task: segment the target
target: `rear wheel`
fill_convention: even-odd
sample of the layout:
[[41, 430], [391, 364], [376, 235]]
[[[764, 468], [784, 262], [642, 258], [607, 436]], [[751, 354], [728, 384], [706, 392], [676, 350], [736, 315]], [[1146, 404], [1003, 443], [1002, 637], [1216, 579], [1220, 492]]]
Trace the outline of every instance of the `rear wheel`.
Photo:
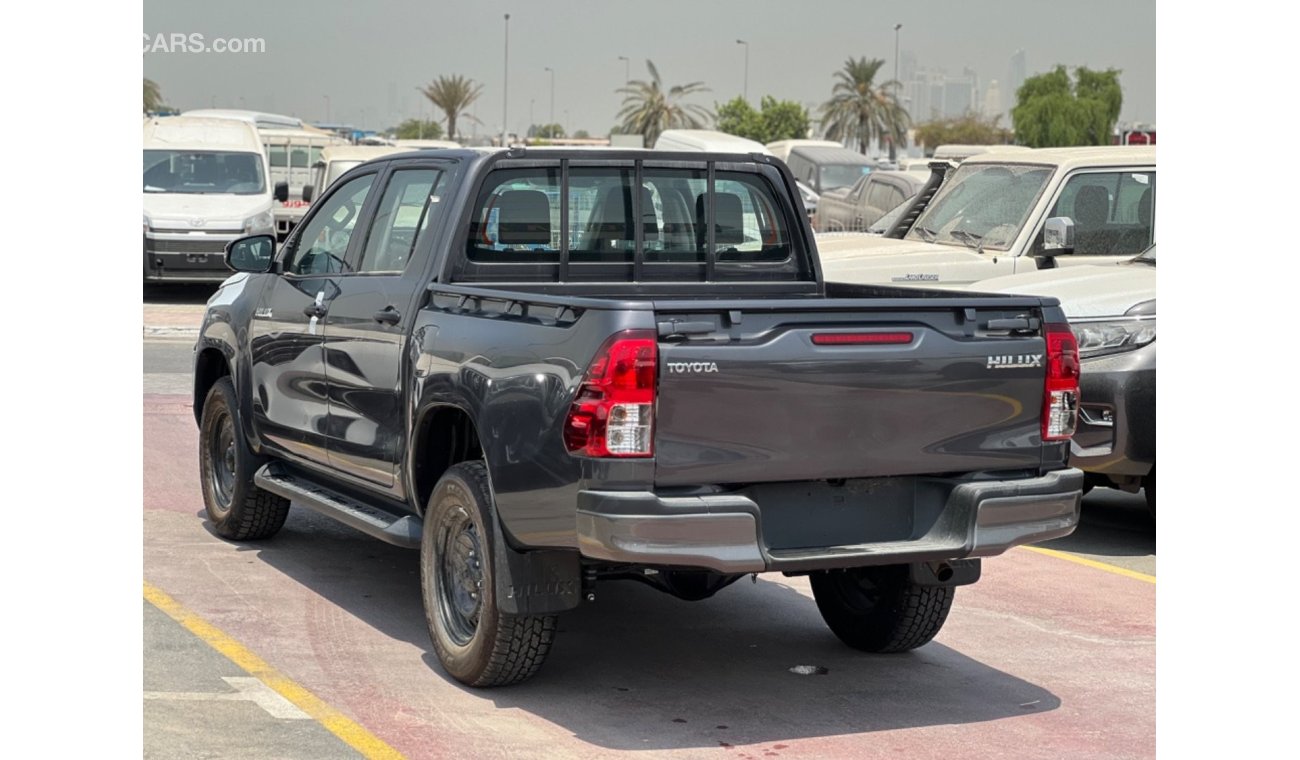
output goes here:
[[289, 500], [257, 487], [254, 482], [254, 474], [263, 461], [250, 450], [243, 436], [232, 382], [228, 376], [218, 380], [209, 391], [203, 406], [200, 429], [200, 462], [201, 488], [207, 514], [217, 535], [234, 540], [249, 540], [267, 538], [278, 532], [285, 522], [290, 505]]
[[955, 594], [955, 587], [921, 586], [911, 581], [906, 565], [894, 565], [812, 573], [810, 580], [818, 608], [832, 632], [850, 647], [868, 652], [891, 653], [907, 651], [921, 646], [933, 639], [945, 622]]
[[494, 595], [495, 571], [492, 548], [491, 501], [486, 469], [482, 462], [466, 462], [451, 467], [437, 483], [426, 510], [421, 547], [421, 577], [425, 615], [436, 654], [447, 672], [462, 683], [478, 687], [510, 685], [529, 678], [540, 668], [549, 651], [555, 631], [556, 615], [526, 616], [499, 612]]

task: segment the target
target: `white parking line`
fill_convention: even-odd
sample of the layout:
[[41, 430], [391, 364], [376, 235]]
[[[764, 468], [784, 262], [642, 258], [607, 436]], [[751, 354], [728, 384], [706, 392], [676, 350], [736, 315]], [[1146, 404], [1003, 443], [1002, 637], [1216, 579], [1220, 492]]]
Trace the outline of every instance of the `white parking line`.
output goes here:
[[148, 691], [144, 692], [144, 699], [176, 701], [251, 701], [275, 718], [289, 720], [311, 720], [311, 716], [299, 709], [295, 705], [273, 690], [259, 679], [251, 677], [224, 677], [221, 679], [237, 690], [234, 692], [209, 693], [205, 692], [160, 692]]

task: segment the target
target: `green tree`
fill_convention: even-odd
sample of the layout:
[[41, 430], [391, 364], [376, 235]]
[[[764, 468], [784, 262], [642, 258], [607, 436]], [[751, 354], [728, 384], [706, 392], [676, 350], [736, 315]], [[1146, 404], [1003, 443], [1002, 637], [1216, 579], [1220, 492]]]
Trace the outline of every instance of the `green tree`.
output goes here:
[[616, 91], [625, 95], [622, 108], [617, 116], [622, 120], [621, 131], [626, 134], [638, 133], [643, 135], [646, 146], [653, 146], [659, 135], [664, 129], [681, 128], [701, 128], [713, 118], [706, 108], [696, 105], [681, 102], [686, 96], [708, 91], [701, 81], [664, 89], [660, 75], [652, 61], [646, 60], [651, 80], [634, 80]]
[[412, 118], [404, 121], [396, 127], [392, 128], [390, 132], [395, 135], [396, 139], [440, 139], [443, 135], [443, 128], [439, 122]]
[[447, 123], [448, 140], [456, 140], [456, 120], [482, 93], [483, 85], [460, 75], [451, 76], [440, 76], [420, 91], [436, 106], [444, 112]]
[[586, 130], [577, 130], [573, 136], [576, 139], [590, 139], [590, 133]]
[[551, 124], [531, 125], [526, 136], [545, 139], [558, 138], [562, 138], [566, 136], [563, 126], [557, 123]]
[[889, 139], [901, 147], [906, 141], [906, 133], [911, 123], [910, 115], [897, 101], [895, 93], [897, 83], [891, 80], [877, 85], [875, 79], [884, 63], [881, 59], [868, 60], [863, 57], [859, 59], [848, 58], [843, 69], [835, 73], [836, 82], [833, 87], [831, 99], [821, 106], [821, 124], [828, 139], [857, 144], [860, 152], [865, 153], [870, 143], [877, 142], [882, 146]]
[[763, 96], [759, 110], [755, 110], [744, 98], [738, 97], [717, 107], [717, 126], [720, 131], [765, 143], [786, 139], [804, 138], [808, 133], [810, 121], [806, 109], [794, 101], [777, 101], [773, 96]]
[[163, 107], [163, 103], [159, 85], [146, 77], [143, 81], [143, 112], [146, 114], [159, 111]]
[[947, 144], [990, 145], [1011, 143], [1011, 131], [998, 125], [1000, 115], [987, 120], [971, 112], [959, 118], [934, 120], [916, 126], [914, 134], [916, 142], [923, 145], [932, 152], [936, 146]]
[[1119, 83], [1120, 70], [1093, 71], [1083, 67], [1076, 69], [1073, 81], [1065, 66], [1057, 65], [1054, 70], [1028, 78], [1017, 91], [1017, 104], [1011, 111], [1017, 143], [1033, 147], [1055, 147], [1110, 144], [1113, 128], [1122, 107], [1122, 89]]

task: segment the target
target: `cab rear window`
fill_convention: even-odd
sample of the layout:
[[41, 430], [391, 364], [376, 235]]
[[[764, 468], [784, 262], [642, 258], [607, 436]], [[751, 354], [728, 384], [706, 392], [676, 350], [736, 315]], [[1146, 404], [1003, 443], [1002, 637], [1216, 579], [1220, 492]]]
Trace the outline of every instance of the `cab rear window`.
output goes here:
[[[702, 268], [708, 264], [711, 242], [715, 267], [747, 266], [794, 270], [791, 228], [769, 180], [757, 172], [716, 171], [710, 196], [707, 169], [643, 167], [638, 185], [634, 166], [620, 167], [574, 167], [569, 170], [567, 185], [562, 186], [560, 167], [499, 169], [488, 175], [472, 212], [466, 251], [468, 261], [475, 264], [528, 264], [539, 265], [634, 264], [638, 259], [649, 268], [661, 265]], [[710, 213], [714, 222], [710, 241], [709, 224]]]

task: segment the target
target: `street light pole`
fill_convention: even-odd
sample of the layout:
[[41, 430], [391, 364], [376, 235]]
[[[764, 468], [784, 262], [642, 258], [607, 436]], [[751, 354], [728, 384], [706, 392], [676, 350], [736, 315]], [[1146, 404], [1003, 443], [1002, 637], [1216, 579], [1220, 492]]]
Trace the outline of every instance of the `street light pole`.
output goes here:
[[550, 73], [550, 96], [549, 119], [549, 124], [554, 124], [554, 104], [555, 82], [555, 72], [553, 68], [549, 67], [545, 67], [544, 70]]
[[325, 104], [325, 122], [329, 124], [331, 120], [330, 115], [330, 96], [326, 94], [322, 96], [324, 100]]
[[743, 94], [744, 100], [748, 102], [747, 92], [749, 49], [749, 43], [743, 40], [737, 39], [737, 44], [743, 45], [745, 49], [744, 83]]
[[625, 87], [630, 83], [630, 59], [626, 56], [618, 56], [619, 60], [625, 61]]
[[[894, 74], [895, 106], [899, 104], [899, 88], [901, 84], [899, 81], [899, 34], [902, 27], [902, 23], [896, 23], [894, 28], [896, 40], [894, 66], [895, 70]], [[897, 147], [893, 136], [891, 133], [890, 142], [890, 158], [891, 162], [897, 160]]]
[[510, 14], [504, 14], [505, 24], [504, 60], [503, 71], [503, 111], [501, 145], [504, 149], [508, 147], [508, 128], [507, 124], [508, 102], [508, 42], [509, 38], [508, 29], [508, 25]]

